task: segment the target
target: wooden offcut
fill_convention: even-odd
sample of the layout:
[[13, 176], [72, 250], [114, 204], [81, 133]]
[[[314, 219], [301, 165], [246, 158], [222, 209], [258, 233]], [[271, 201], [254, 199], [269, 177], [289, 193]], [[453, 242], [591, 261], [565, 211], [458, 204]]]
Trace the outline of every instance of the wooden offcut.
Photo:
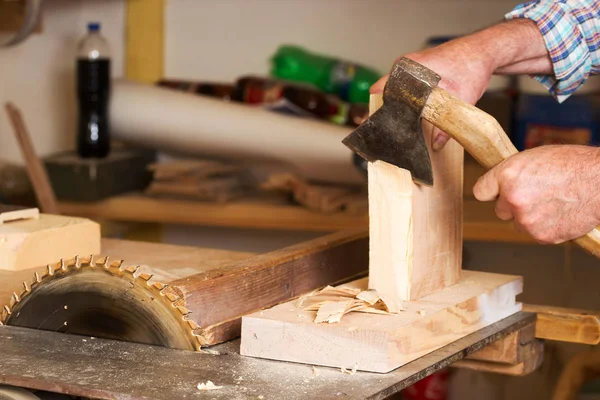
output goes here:
[[[369, 287], [403, 300], [416, 300], [459, 281], [462, 261], [462, 216], [463, 148], [455, 142], [448, 143], [442, 151], [436, 152], [431, 151], [431, 129], [424, 132], [433, 170], [434, 187], [428, 187], [414, 183], [410, 171], [399, 168], [383, 161], [370, 162], [368, 166], [370, 251], [369, 272]], [[371, 115], [382, 105], [381, 95], [372, 95], [370, 106]]]
[[[464, 271], [461, 280], [456, 284], [416, 300], [405, 303], [406, 309], [397, 314], [385, 315], [358, 313], [349, 313], [337, 324], [315, 324], [315, 311], [302, 311], [295, 302], [288, 302], [244, 317], [242, 321], [242, 339], [240, 351], [242, 355], [269, 359], [295, 362], [365, 371], [386, 373], [467, 335], [513, 314], [522, 308], [514, 299], [522, 290], [522, 277], [470, 271]], [[347, 284], [362, 289], [367, 289], [367, 278]]]
[[27, 269], [56, 262], [62, 259], [68, 259], [81, 254], [88, 255], [99, 254], [101, 235], [99, 224], [87, 219], [48, 214], [40, 214], [38, 219], [27, 219], [9, 222], [0, 225], [0, 269], [15, 271]]

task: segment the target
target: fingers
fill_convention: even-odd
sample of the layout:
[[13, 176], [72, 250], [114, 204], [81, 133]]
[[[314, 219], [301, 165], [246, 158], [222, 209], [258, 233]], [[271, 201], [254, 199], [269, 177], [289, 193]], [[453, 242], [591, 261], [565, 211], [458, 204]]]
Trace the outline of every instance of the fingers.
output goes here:
[[512, 207], [510, 205], [505, 199], [504, 197], [500, 196], [496, 202], [495, 208], [495, 212], [499, 219], [506, 221], [514, 220], [514, 215], [512, 211]]
[[491, 201], [497, 198], [499, 194], [499, 183], [497, 175], [498, 168], [494, 167], [485, 174], [479, 178], [473, 188], [473, 193], [476, 199], [480, 201]]
[[370, 94], [376, 94], [381, 93], [384, 91], [385, 85], [388, 79], [389, 75], [385, 75], [372, 85], [370, 89]]
[[450, 137], [446, 134], [438, 129], [435, 129], [434, 134], [432, 140], [432, 148], [434, 151], [438, 151], [442, 150], [446, 143], [449, 141]]

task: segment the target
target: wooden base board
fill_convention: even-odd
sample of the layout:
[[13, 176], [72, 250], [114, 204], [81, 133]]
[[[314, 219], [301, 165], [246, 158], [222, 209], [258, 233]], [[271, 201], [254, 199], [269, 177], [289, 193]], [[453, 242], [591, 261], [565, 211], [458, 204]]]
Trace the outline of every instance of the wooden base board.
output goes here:
[[[277, 360], [373, 372], [386, 373], [519, 311], [522, 305], [515, 302], [515, 297], [522, 292], [523, 282], [521, 277], [470, 271], [463, 271], [459, 283], [417, 300], [405, 303], [407, 310], [395, 315], [385, 315], [354, 313], [345, 316], [338, 324], [314, 324], [315, 312], [300, 311], [295, 301], [287, 302], [269, 309], [242, 317], [241, 355]], [[366, 289], [368, 283], [367, 278], [351, 282], [346, 285]]]

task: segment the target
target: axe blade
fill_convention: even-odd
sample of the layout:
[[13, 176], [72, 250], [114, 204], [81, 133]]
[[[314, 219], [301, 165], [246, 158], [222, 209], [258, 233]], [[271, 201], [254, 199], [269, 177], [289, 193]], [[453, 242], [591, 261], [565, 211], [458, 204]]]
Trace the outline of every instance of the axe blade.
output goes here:
[[420, 119], [417, 111], [407, 106], [402, 106], [394, 108], [384, 106], [373, 114], [343, 140], [343, 144], [368, 161], [372, 162], [380, 160], [410, 171], [414, 182], [424, 185], [433, 186], [433, 172], [427, 147], [420, 126]]

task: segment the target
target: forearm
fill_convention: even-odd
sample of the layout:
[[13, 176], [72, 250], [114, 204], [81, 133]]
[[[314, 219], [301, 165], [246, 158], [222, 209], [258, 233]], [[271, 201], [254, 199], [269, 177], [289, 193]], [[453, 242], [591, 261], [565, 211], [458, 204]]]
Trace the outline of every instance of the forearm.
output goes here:
[[481, 54], [489, 60], [491, 72], [501, 74], [552, 74], [552, 63], [544, 42], [542, 35], [535, 23], [527, 19], [519, 19], [502, 23], [480, 31], [464, 38], [475, 54]]

